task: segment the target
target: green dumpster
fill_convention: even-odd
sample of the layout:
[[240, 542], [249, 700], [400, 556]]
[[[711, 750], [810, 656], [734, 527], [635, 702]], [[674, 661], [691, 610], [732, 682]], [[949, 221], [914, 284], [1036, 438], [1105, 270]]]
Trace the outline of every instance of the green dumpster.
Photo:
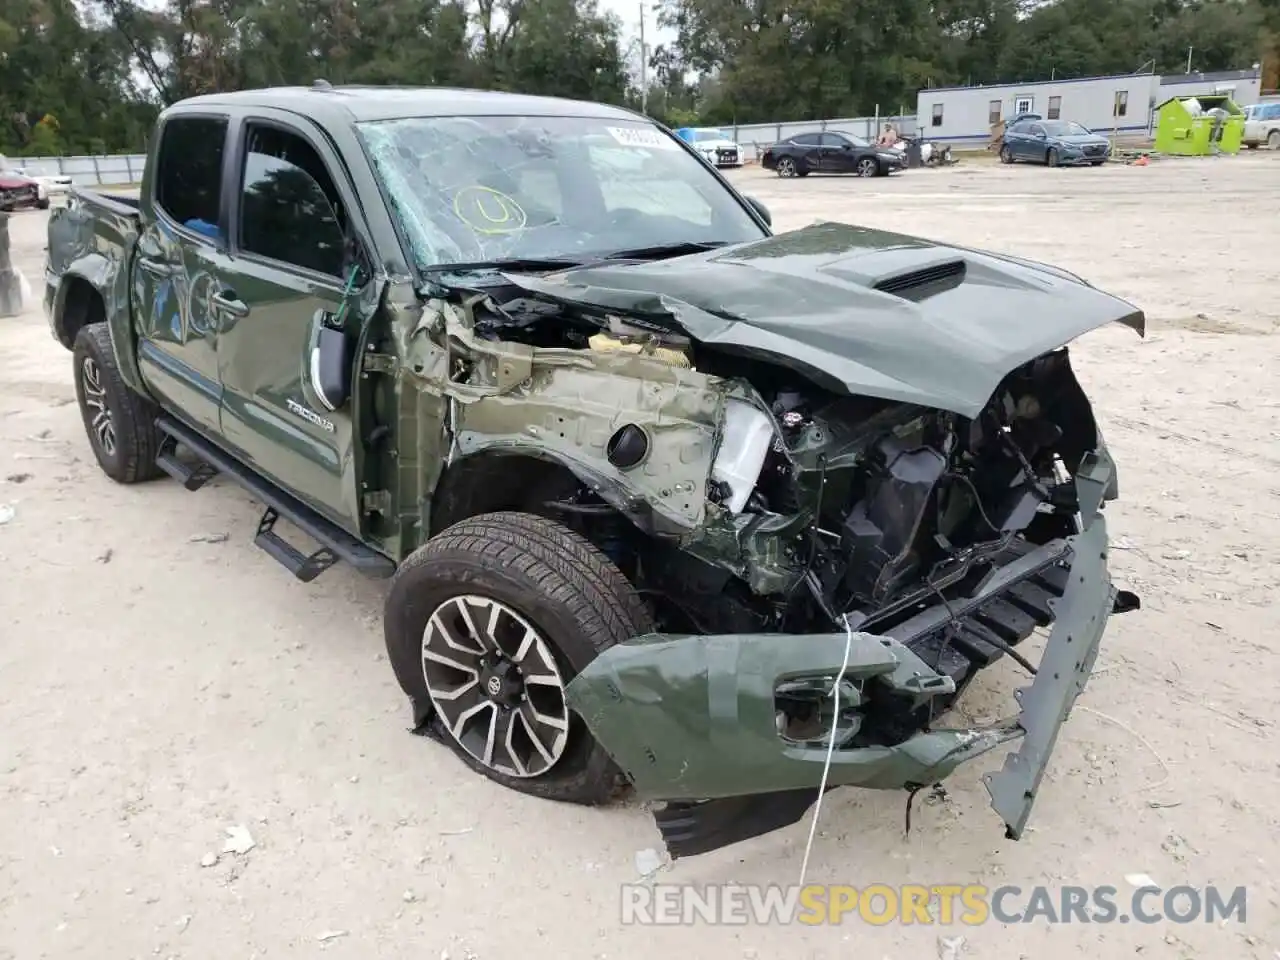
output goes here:
[[1245, 119], [1243, 110], [1226, 95], [1216, 94], [1169, 99], [1157, 107], [1155, 150], [1160, 153], [1175, 155], [1196, 156], [1220, 153], [1236, 153], [1240, 150]]

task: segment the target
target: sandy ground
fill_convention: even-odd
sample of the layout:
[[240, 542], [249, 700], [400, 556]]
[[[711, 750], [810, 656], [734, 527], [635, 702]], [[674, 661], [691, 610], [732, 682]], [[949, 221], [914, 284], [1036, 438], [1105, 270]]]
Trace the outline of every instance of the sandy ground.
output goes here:
[[[903, 795], [837, 791], [824, 807], [809, 879], [833, 883], [1114, 884], [1143, 872], [1162, 884], [1248, 886], [1247, 924], [900, 926], [621, 928], [619, 886], [637, 879], [636, 852], [660, 844], [643, 809], [584, 810], [523, 798], [468, 773], [444, 748], [406, 733], [409, 714], [381, 649], [381, 587], [342, 567], [303, 587], [250, 543], [258, 512], [244, 492], [222, 481], [193, 496], [169, 481], [127, 489], [105, 479], [92, 459], [74, 401], [69, 355], [51, 339], [38, 307], [0, 324], [0, 496], [14, 514], [0, 530], [0, 958], [372, 958], [735, 958], [1002, 958], [1280, 958], [1275, 687], [1280, 683], [1276, 582], [1280, 579], [1280, 297], [1276, 297], [1280, 154], [1165, 162], [1142, 168], [1059, 170], [974, 164], [869, 182], [849, 179], [778, 180], [753, 170], [733, 174], [788, 229], [836, 218], [1053, 261], [1145, 307], [1152, 322], [1145, 342], [1126, 329], [1099, 331], [1079, 344], [1077, 365], [1120, 465], [1123, 499], [1110, 509], [1117, 579], [1143, 596], [1145, 610], [1112, 621], [1095, 676], [1061, 739], [1025, 839], [1005, 841], [978, 776], [1000, 762], [989, 756], [950, 780], [950, 800], [918, 804], [912, 835], [903, 838]], [[794, 882], [808, 823], [669, 868], [664, 882]], [[988, 718], [1008, 712], [1017, 669], [1005, 662], [979, 679], [962, 712]], [[39, 287], [45, 217], [32, 212], [12, 221], [17, 263]], [[245, 825], [257, 846], [203, 868], [234, 825]]]

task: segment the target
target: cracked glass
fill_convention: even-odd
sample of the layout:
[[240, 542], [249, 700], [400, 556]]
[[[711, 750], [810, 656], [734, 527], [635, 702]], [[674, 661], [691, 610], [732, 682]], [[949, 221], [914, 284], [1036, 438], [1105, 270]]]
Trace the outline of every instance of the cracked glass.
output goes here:
[[495, 116], [411, 118], [359, 123], [357, 127], [392, 212], [399, 222], [417, 268], [519, 257], [557, 257], [586, 259], [618, 249], [681, 242], [738, 243], [762, 238], [766, 233], [706, 164], [653, 124], [608, 118]]

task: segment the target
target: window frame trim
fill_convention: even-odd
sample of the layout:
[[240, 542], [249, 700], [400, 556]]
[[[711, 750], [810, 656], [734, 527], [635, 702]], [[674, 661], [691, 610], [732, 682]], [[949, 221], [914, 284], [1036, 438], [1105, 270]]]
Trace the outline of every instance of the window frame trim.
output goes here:
[[931, 118], [930, 127], [940, 127], [944, 125], [944, 114], [945, 102], [931, 103]]
[[360, 248], [360, 256], [365, 262], [365, 283], [353, 288], [353, 292], [364, 289], [372, 279], [376, 268], [371, 255], [372, 247], [360, 217], [356, 191], [344, 167], [337, 177], [322, 144], [298, 123], [257, 109], [243, 113], [236, 118], [237, 127], [232, 162], [225, 171], [226, 179], [231, 183], [229, 221], [233, 227], [229, 235], [227, 252], [233, 261], [238, 259], [272, 269], [277, 269], [306, 280], [319, 282], [340, 293], [346, 290], [347, 278], [324, 273], [307, 267], [244, 249], [240, 243], [243, 208], [242, 202], [244, 170], [248, 154], [248, 140], [251, 126], [266, 126], [300, 138], [315, 152], [344, 204], [350, 227]]
[[181, 223], [159, 200], [159, 189], [163, 178], [164, 136], [173, 122], [189, 119], [221, 121], [225, 124], [223, 150], [219, 173], [218, 218], [220, 222], [227, 219], [227, 166], [230, 155], [234, 152], [232, 136], [235, 119], [230, 113], [213, 110], [185, 111], [171, 113], [160, 122], [155, 141], [155, 174], [151, 179], [148, 201], [153, 215], [167, 227], [178, 233], [184, 243], [192, 243], [224, 253], [230, 251], [230, 235], [212, 238]]
[[1061, 119], [1062, 103], [1062, 95], [1057, 95], [1048, 97], [1045, 120], [1056, 120]]

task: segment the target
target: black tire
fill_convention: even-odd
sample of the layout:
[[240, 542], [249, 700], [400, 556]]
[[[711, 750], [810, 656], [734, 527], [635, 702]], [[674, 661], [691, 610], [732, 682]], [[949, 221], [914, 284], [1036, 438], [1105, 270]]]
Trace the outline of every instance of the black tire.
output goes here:
[[37, 208], [41, 210], [45, 210], [49, 209], [51, 203], [50, 199], [46, 197], [37, 201]]
[[1267, 142], [1269, 149], [1280, 149], [1280, 130], [1272, 130], [1268, 135]]
[[583, 537], [552, 520], [531, 514], [505, 511], [478, 515], [461, 521], [437, 534], [405, 560], [392, 580], [384, 611], [384, 631], [388, 655], [400, 686], [410, 698], [419, 717], [429, 713], [428, 733], [449, 746], [470, 768], [509, 788], [537, 797], [587, 805], [607, 804], [626, 786], [625, 778], [577, 714], [568, 714], [568, 737], [556, 762], [538, 776], [511, 776], [488, 766], [459, 743], [434, 706], [424, 671], [424, 636], [435, 611], [450, 599], [469, 594], [495, 601], [516, 612], [545, 640], [565, 685], [609, 646], [653, 630], [651, 615], [630, 583], [605, 554]]
[[[160, 412], [154, 403], [130, 389], [120, 376], [106, 323], [96, 323], [82, 327], [73, 343], [74, 373], [77, 400], [90, 444], [102, 470], [113, 480], [127, 484], [152, 480], [164, 474], [155, 463], [161, 440], [155, 422]], [[106, 414], [107, 431], [101, 428], [100, 414]], [[100, 410], [96, 404], [99, 399], [104, 409]]]
[[873, 157], [865, 157], [858, 161], [856, 168], [857, 175], [861, 177], [874, 177], [880, 175], [882, 168], [878, 160]]
[[1046, 165], [1050, 167], [1057, 167], [1059, 164], [1059, 156], [1057, 148], [1051, 148], [1047, 151], [1046, 158]]
[[1105, 161], [1099, 160], [1097, 161], [1092, 161], [1091, 164], [1092, 166], [1097, 167], [1104, 165]]
[[1005, 164], [1010, 164], [1014, 163], [1014, 157], [1011, 148], [1006, 144], [1001, 147], [999, 155], [1000, 161]]
[[776, 173], [779, 178], [790, 178], [799, 175], [799, 165], [795, 159], [789, 156], [784, 156], [779, 158], [776, 164]]

